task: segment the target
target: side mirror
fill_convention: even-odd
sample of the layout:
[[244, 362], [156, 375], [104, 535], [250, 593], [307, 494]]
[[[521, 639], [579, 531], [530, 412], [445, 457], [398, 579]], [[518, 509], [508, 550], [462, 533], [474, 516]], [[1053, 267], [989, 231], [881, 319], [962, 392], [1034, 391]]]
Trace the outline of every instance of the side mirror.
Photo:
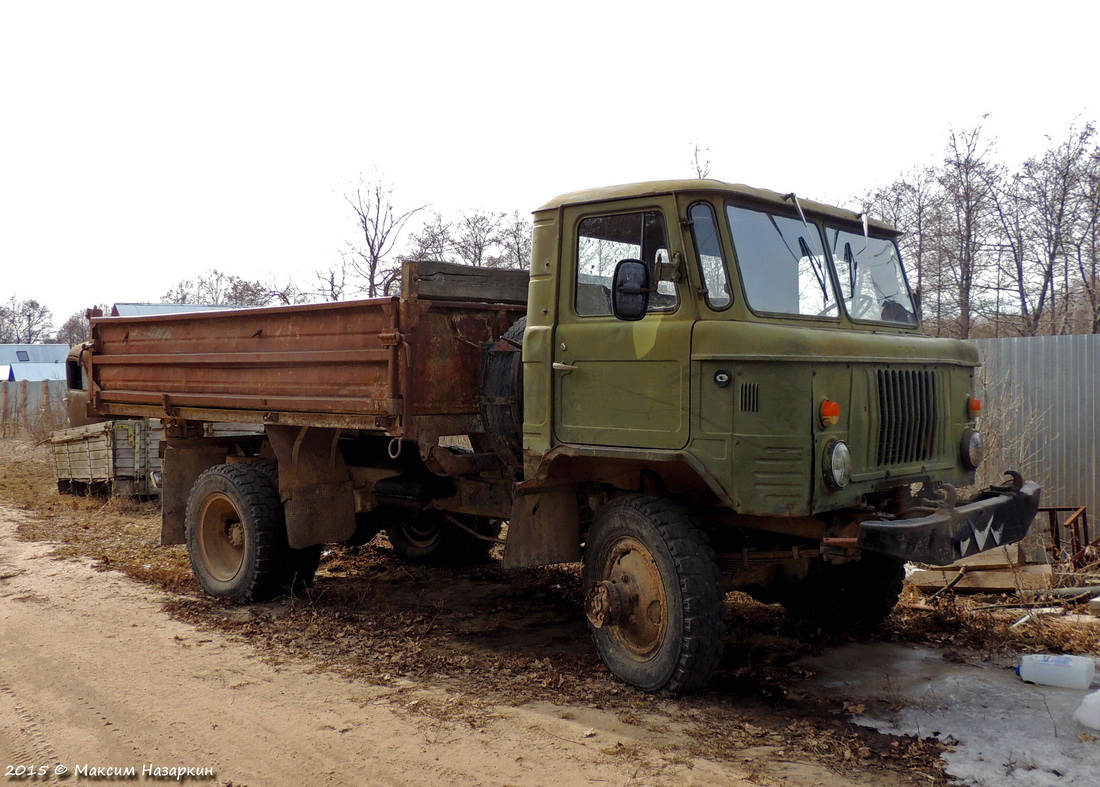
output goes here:
[[625, 259], [618, 262], [613, 277], [611, 292], [611, 303], [614, 316], [620, 320], [637, 321], [644, 317], [648, 309], [650, 293], [654, 291], [650, 286], [650, 271], [644, 262], [634, 259]]

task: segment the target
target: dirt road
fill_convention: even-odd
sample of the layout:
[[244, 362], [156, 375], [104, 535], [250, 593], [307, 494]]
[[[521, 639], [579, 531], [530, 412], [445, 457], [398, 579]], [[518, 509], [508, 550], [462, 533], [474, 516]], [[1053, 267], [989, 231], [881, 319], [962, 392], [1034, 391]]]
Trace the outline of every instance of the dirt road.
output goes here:
[[[790, 779], [799, 784], [840, 784], [844, 780], [814, 765], [770, 761], [766, 751], [748, 752], [738, 765], [683, 756], [683, 732], [674, 725], [653, 724], [640, 735], [608, 713], [587, 708], [538, 704], [488, 709], [478, 726], [415, 713], [420, 702], [446, 706], [448, 691], [430, 686], [366, 687], [295, 663], [272, 665], [256, 648], [175, 620], [162, 610], [167, 595], [114, 573], [101, 573], [78, 561], [52, 559], [48, 543], [18, 541], [14, 534], [20, 513], [0, 506], [0, 771], [8, 782], [24, 768], [44, 769], [45, 775], [32, 783], [90, 784], [133, 767], [133, 781], [152, 781], [149, 769], [160, 769], [169, 782], [181, 773], [191, 782], [230, 785], [495, 784], [767, 784]], [[69, 773], [58, 780], [58, 765]]]

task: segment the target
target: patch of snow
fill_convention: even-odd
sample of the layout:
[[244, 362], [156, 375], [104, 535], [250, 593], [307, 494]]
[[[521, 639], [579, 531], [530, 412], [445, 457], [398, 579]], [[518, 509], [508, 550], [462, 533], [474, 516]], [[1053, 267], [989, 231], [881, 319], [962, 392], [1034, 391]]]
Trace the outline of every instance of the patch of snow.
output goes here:
[[880, 642], [847, 644], [799, 663], [818, 672], [809, 690], [863, 703], [867, 710], [853, 721], [888, 734], [938, 738], [945, 742], [958, 741], [944, 756], [948, 774], [971, 785], [1015, 785], [1037, 787], [1096, 784], [1100, 773], [1100, 743], [1073, 715], [1085, 695], [1084, 691], [1026, 684], [1015, 673], [1016, 661], [946, 660], [944, 652], [927, 648]]

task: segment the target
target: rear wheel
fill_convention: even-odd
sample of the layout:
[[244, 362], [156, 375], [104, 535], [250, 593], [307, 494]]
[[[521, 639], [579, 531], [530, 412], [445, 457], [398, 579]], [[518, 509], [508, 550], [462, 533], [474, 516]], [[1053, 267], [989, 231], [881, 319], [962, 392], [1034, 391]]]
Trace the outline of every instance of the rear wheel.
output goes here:
[[584, 584], [587, 594], [585, 605], [590, 627], [600, 656], [613, 674], [644, 691], [681, 693], [701, 688], [719, 664], [723, 643], [724, 594], [715, 557], [696, 521], [683, 508], [661, 499], [638, 494], [621, 497], [603, 508], [591, 526], [584, 554]]
[[500, 535], [501, 525], [500, 520], [451, 513], [452, 521], [441, 512], [433, 509], [425, 509], [408, 518], [388, 525], [385, 531], [398, 557], [408, 562], [435, 565], [463, 565], [485, 561], [494, 542], [485, 538], [493, 539]]
[[[304, 586], [304, 576], [316, 570], [316, 561], [308, 558], [298, 565], [295, 558], [308, 550], [289, 550], [282, 506], [275, 486], [263, 469], [244, 464], [226, 464], [212, 467], [200, 475], [192, 488], [188, 502], [185, 523], [188, 554], [196, 577], [207, 593], [216, 597], [245, 601], [259, 601], [273, 598], [295, 585]], [[319, 558], [319, 547], [314, 551]]]
[[882, 554], [864, 551], [859, 560], [837, 565], [822, 562], [813, 568], [808, 576], [788, 589], [781, 602], [792, 617], [814, 623], [825, 630], [836, 633], [871, 629], [883, 622], [897, 603], [903, 588], [904, 574], [904, 561]]

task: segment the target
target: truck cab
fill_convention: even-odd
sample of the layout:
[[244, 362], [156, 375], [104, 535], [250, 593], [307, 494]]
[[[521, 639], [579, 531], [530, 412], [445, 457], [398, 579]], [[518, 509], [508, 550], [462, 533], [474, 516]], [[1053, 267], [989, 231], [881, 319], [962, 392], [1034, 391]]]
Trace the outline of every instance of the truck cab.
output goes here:
[[[866, 216], [776, 192], [706, 180], [643, 183], [562, 195], [535, 212], [535, 242], [523, 355], [523, 458], [527, 485], [583, 484], [592, 495], [581, 512], [590, 621], [604, 657], [624, 676], [658, 639], [656, 629], [631, 632], [639, 611], [655, 601], [665, 609], [668, 589], [638, 578], [657, 574], [675, 550], [657, 525], [663, 515], [618, 501], [625, 489], [682, 506], [676, 516], [706, 534], [706, 549], [691, 549], [714, 560], [724, 587], [740, 589], [837, 630], [873, 625], [885, 617], [900, 594], [905, 560], [944, 565], [969, 554], [1023, 538], [1038, 506], [1039, 488], [1010, 472], [1005, 484], [960, 503], [958, 489], [972, 485], [983, 454], [974, 376], [980, 359], [966, 342], [928, 337], [920, 329], [918, 304], [901, 263], [896, 230]], [[642, 531], [667, 553], [639, 558]]]

